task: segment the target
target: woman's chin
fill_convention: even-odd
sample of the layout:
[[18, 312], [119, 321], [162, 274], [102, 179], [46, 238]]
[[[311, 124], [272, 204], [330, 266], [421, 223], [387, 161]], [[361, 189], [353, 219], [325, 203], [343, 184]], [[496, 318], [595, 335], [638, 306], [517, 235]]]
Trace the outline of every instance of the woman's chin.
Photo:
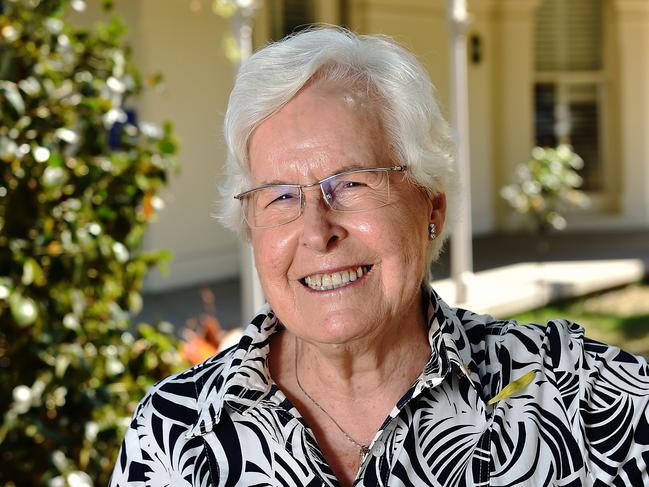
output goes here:
[[325, 314], [317, 313], [305, 320], [300, 326], [294, 327], [287, 326], [287, 328], [299, 338], [315, 344], [330, 345], [350, 345], [360, 340], [367, 339], [372, 336], [372, 332], [377, 327], [370, 324], [366, 313], [363, 313], [359, 310], [348, 310], [331, 311]]

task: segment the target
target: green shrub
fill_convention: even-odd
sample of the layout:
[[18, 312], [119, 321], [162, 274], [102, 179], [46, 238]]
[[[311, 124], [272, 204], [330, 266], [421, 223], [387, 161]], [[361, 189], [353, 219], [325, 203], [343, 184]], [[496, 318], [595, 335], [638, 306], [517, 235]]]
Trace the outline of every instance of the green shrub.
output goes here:
[[531, 153], [531, 157], [526, 164], [520, 164], [516, 170], [516, 182], [502, 188], [501, 195], [515, 211], [529, 217], [534, 227], [535, 231], [542, 235], [547, 234], [551, 229], [562, 230], [566, 227], [566, 220], [561, 213], [569, 206], [584, 207], [588, 205], [589, 201], [585, 193], [578, 189], [582, 186], [582, 179], [577, 172], [583, 168], [583, 159], [573, 151], [571, 146], [563, 144], [553, 148], [534, 147]]
[[123, 433], [137, 402], [154, 381], [184, 366], [174, 339], [157, 328], [142, 324], [134, 335], [130, 330], [129, 313], [137, 312], [141, 305], [140, 289], [147, 270], [167, 258], [165, 252], [142, 252], [142, 238], [159, 202], [157, 194], [166, 183], [176, 149], [171, 126], [158, 127], [128, 120], [124, 109], [142, 89], [141, 80], [122, 41], [123, 25], [115, 19], [86, 31], [64, 20], [68, 5], [83, 6], [81, 0], [0, 0], [0, 293], [0, 485], [106, 485]]

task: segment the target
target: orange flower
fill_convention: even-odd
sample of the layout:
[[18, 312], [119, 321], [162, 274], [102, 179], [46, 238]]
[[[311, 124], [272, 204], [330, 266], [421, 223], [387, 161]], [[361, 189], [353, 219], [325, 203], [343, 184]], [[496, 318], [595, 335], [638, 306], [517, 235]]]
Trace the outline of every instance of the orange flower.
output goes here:
[[152, 202], [152, 197], [150, 192], [148, 192], [144, 195], [143, 204], [143, 210], [145, 218], [148, 219], [152, 217], [154, 213], [154, 208]]
[[217, 352], [217, 348], [213, 344], [195, 334], [190, 338], [185, 340], [181, 345], [181, 354], [189, 361], [193, 364], [197, 364], [205, 360], [213, 355]]

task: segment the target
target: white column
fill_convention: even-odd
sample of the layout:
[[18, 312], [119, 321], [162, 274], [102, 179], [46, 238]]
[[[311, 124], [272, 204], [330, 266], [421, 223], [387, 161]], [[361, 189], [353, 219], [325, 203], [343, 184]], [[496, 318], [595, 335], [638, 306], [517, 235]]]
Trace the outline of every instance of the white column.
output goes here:
[[618, 50], [618, 59], [620, 92], [620, 129], [622, 180], [622, 206], [625, 219], [637, 225], [647, 225], [649, 221], [649, 38], [649, 0], [614, 0]]
[[456, 288], [455, 303], [463, 303], [467, 301], [468, 286], [473, 270], [472, 243], [470, 162], [469, 149], [469, 125], [467, 69], [466, 28], [468, 21], [466, 0], [448, 0], [448, 7], [449, 22], [451, 35], [450, 51], [451, 69], [451, 121], [457, 144], [457, 163], [463, 199], [460, 203], [460, 211], [459, 218], [451, 239], [451, 272]]
[[265, 298], [256, 269], [254, 262], [254, 257], [251, 245], [247, 241], [240, 244], [240, 278], [242, 323], [244, 327], [265, 302]]
[[[242, 242], [240, 246], [240, 264], [241, 316], [243, 325], [248, 322], [265, 302], [263, 292], [254, 262], [254, 257], [251, 245], [247, 242]], [[252, 53], [252, 24], [255, 10], [261, 5], [262, 0], [237, 0], [238, 10], [231, 20], [232, 29], [240, 51], [240, 62], [238, 68]]]

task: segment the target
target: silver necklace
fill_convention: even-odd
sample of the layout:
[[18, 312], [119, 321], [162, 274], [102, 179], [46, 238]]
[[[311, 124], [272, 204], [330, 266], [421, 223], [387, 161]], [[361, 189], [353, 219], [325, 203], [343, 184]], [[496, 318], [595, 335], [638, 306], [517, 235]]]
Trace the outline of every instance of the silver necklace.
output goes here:
[[369, 452], [369, 445], [360, 443], [353, 439], [327, 411], [303, 388], [299, 379], [298, 370], [298, 356], [297, 352], [298, 348], [298, 344], [297, 337], [295, 337], [295, 376], [297, 384], [302, 393], [321, 411], [328, 417], [339, 430], [347, 440], [359, 448], [359, 453], [360, 463], [362, 464]]

